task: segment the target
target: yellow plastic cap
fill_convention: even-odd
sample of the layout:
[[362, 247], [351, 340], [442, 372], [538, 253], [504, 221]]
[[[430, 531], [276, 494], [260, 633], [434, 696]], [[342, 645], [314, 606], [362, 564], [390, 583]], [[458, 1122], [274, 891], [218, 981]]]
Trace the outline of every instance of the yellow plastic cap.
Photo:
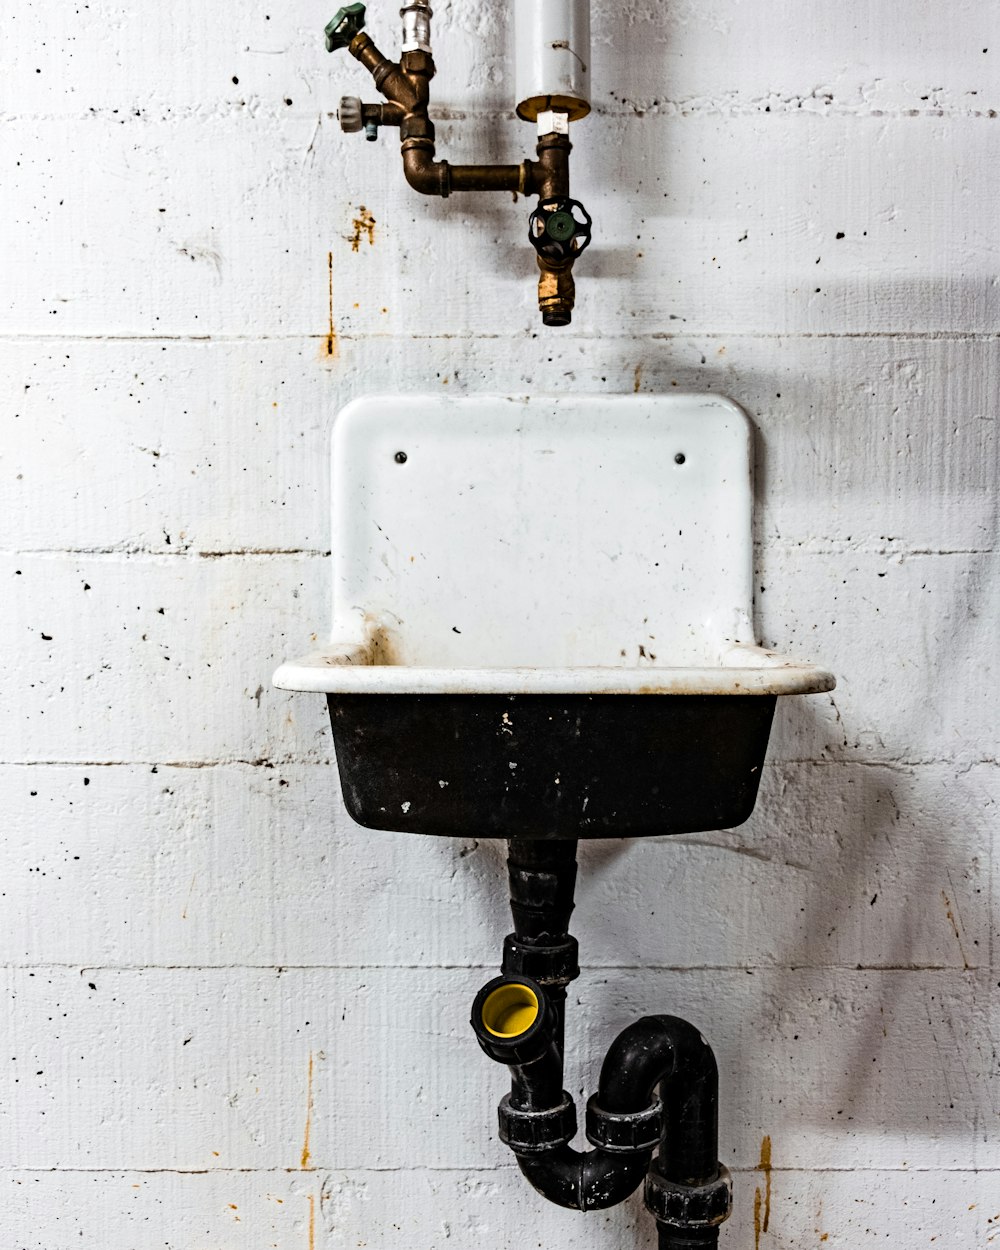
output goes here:
[[488, 995], [482, 1007], [482, 1022], [489, 1033], [500, 1038], [513, 1038], [525, 1033], [534, 1023], [539, 1014], [539, 1004], [537, 996], [531, 988], [519, 983], [507, 983], [497, 988]]

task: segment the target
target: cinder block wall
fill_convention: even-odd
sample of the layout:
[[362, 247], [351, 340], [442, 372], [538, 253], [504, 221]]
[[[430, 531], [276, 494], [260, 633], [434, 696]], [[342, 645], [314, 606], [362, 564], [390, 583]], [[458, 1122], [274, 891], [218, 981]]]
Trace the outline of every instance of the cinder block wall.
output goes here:
[[[321, 48], [327, 9], [299, 1], [55, 4], [21, 0], [4, 15], [0, 195], [4, 634], [2, 758], [0, 1241], [12, 1250], [302, 1250], [650, 1247], [652, 1230], [637, 1200], [608, 1215], [569, 1215], [535, 1200], [493, 1134], [503, 1074], [481, 1058], [465, 1024], [471, 995], [496, 964], [506, 918], [499, 848], [362, 832], [341, 812], [322, 700], [269, 689], [275, 662], [306, 647], [328, 623], [327, 433], [332, 414], [355, 394], [377, 390], [620, 392], [712, 389], [741, 401], [757, 423], [758, 634], [838, 672], [838, 691], [781, 707], [756, 815], [736, 832], [584, 849], [576, 926], [587, 966], [570, 1002], [570, 1088], [590, 1092], [608, 1038], [648, 1009], [686, 1014], [715, 1042], [722, 1075], [722, 1156], [736, 1174], [736, 1213], [722, 1236], [726, 1250], [987, 1245], [1000, 1229], [1000, 1025], [993, 846], [997, 824], [998, 450], [996, 446], [1000, 165], [1000, 14], [988, 0], [595, 2], [592, 118], [574, 128], [574, 187], [598, 223], [570, 331], [541, 329], [523, 204], [501, 197], [424, 201], [404, 186], [394, 141], [341, 136], [332, 115], [341, 92], [372, 94], [360, 67]], [[533, 130], [513, 118], [507, 3], [441, 0], [435, 20], [440, 151], [452, 159], [521, 159]], [[389, 50], [398, 47], [396, 5], [373, 3], [369, 29]]]

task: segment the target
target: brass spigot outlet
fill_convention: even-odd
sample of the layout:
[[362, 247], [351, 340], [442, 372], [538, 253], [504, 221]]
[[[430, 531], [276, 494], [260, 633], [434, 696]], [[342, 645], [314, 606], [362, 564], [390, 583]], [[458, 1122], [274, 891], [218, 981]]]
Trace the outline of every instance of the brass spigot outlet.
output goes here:
[[538, 256], [540, 273], [538, 285], [538, 303], [544, 325], [556, 327], [570, 325], [575, 301], [575, 282], [572, 272], [572, 260], [557, 267]]

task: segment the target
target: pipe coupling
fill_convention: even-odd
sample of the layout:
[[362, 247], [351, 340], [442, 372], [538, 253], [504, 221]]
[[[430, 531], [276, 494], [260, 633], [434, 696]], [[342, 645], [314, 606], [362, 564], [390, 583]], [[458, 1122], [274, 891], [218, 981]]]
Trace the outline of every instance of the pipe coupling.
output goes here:
[[546, 987], [563, 987], [580, 975], [577, 939], [569, 935], [563, 941], [549, 945], [524, 942], [514, 934], [508, 934], [504, 941], [502, 967], [506, 975], [516, 977], [527, 977]]
[[732, 1210], [732, 1176], [720, 1162], [717, 1177], [705, 1185], [692, 1186], [669, 1180], [653, 1166], [648, 1173], [645, 1182], [644, 1199], [646, 1207], [659, 1223], [678, 1229], [704, 1229], [716, 1227], [729, 1218]]
[[634, 1112], [609, 1112], [602, 1109], [597, 1102], [597, 1095], [593, 1095], [588, 1101], [586, 1111], [586, 1137], [593, 1144], [612, 1154], [630, 1154], [654, 1150], [661, 1139], [662, 1121], [662, 1105], [657, 1097], [648, 1108]]
[[570, 1142], [577, 1133], [576, 1109], [570, 1094], [563, 1090], [561, 1103], [555, 1107], [539, 1111], [519, 1109], [511, 1105], [511, 1094], [505, 1095], [498, 1106], [499, 1139], [517, 1154], [532, 1154], [546, 1151]]

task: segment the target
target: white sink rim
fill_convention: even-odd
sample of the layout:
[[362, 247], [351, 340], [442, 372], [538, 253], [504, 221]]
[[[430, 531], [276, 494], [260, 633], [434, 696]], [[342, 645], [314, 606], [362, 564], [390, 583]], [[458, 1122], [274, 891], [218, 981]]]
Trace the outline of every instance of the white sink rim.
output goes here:
[[282, 664], [274, 675], [273, 684], [279, 689], [328, 694], [435, 694], [458, 695], [494, 694], [663, 695], [786, 695], [819, 693], [835, 689], [835, 676], [824, 669], [750, 644], [737, 644], [724, 651], [719, 666], [677, 667], [664, 666], [620, 667], [587, 666], [542, 668], [522, 667], [428, 667], [379, 663], [374, 644], [349, 644], [325, 646], [299, 659]]

